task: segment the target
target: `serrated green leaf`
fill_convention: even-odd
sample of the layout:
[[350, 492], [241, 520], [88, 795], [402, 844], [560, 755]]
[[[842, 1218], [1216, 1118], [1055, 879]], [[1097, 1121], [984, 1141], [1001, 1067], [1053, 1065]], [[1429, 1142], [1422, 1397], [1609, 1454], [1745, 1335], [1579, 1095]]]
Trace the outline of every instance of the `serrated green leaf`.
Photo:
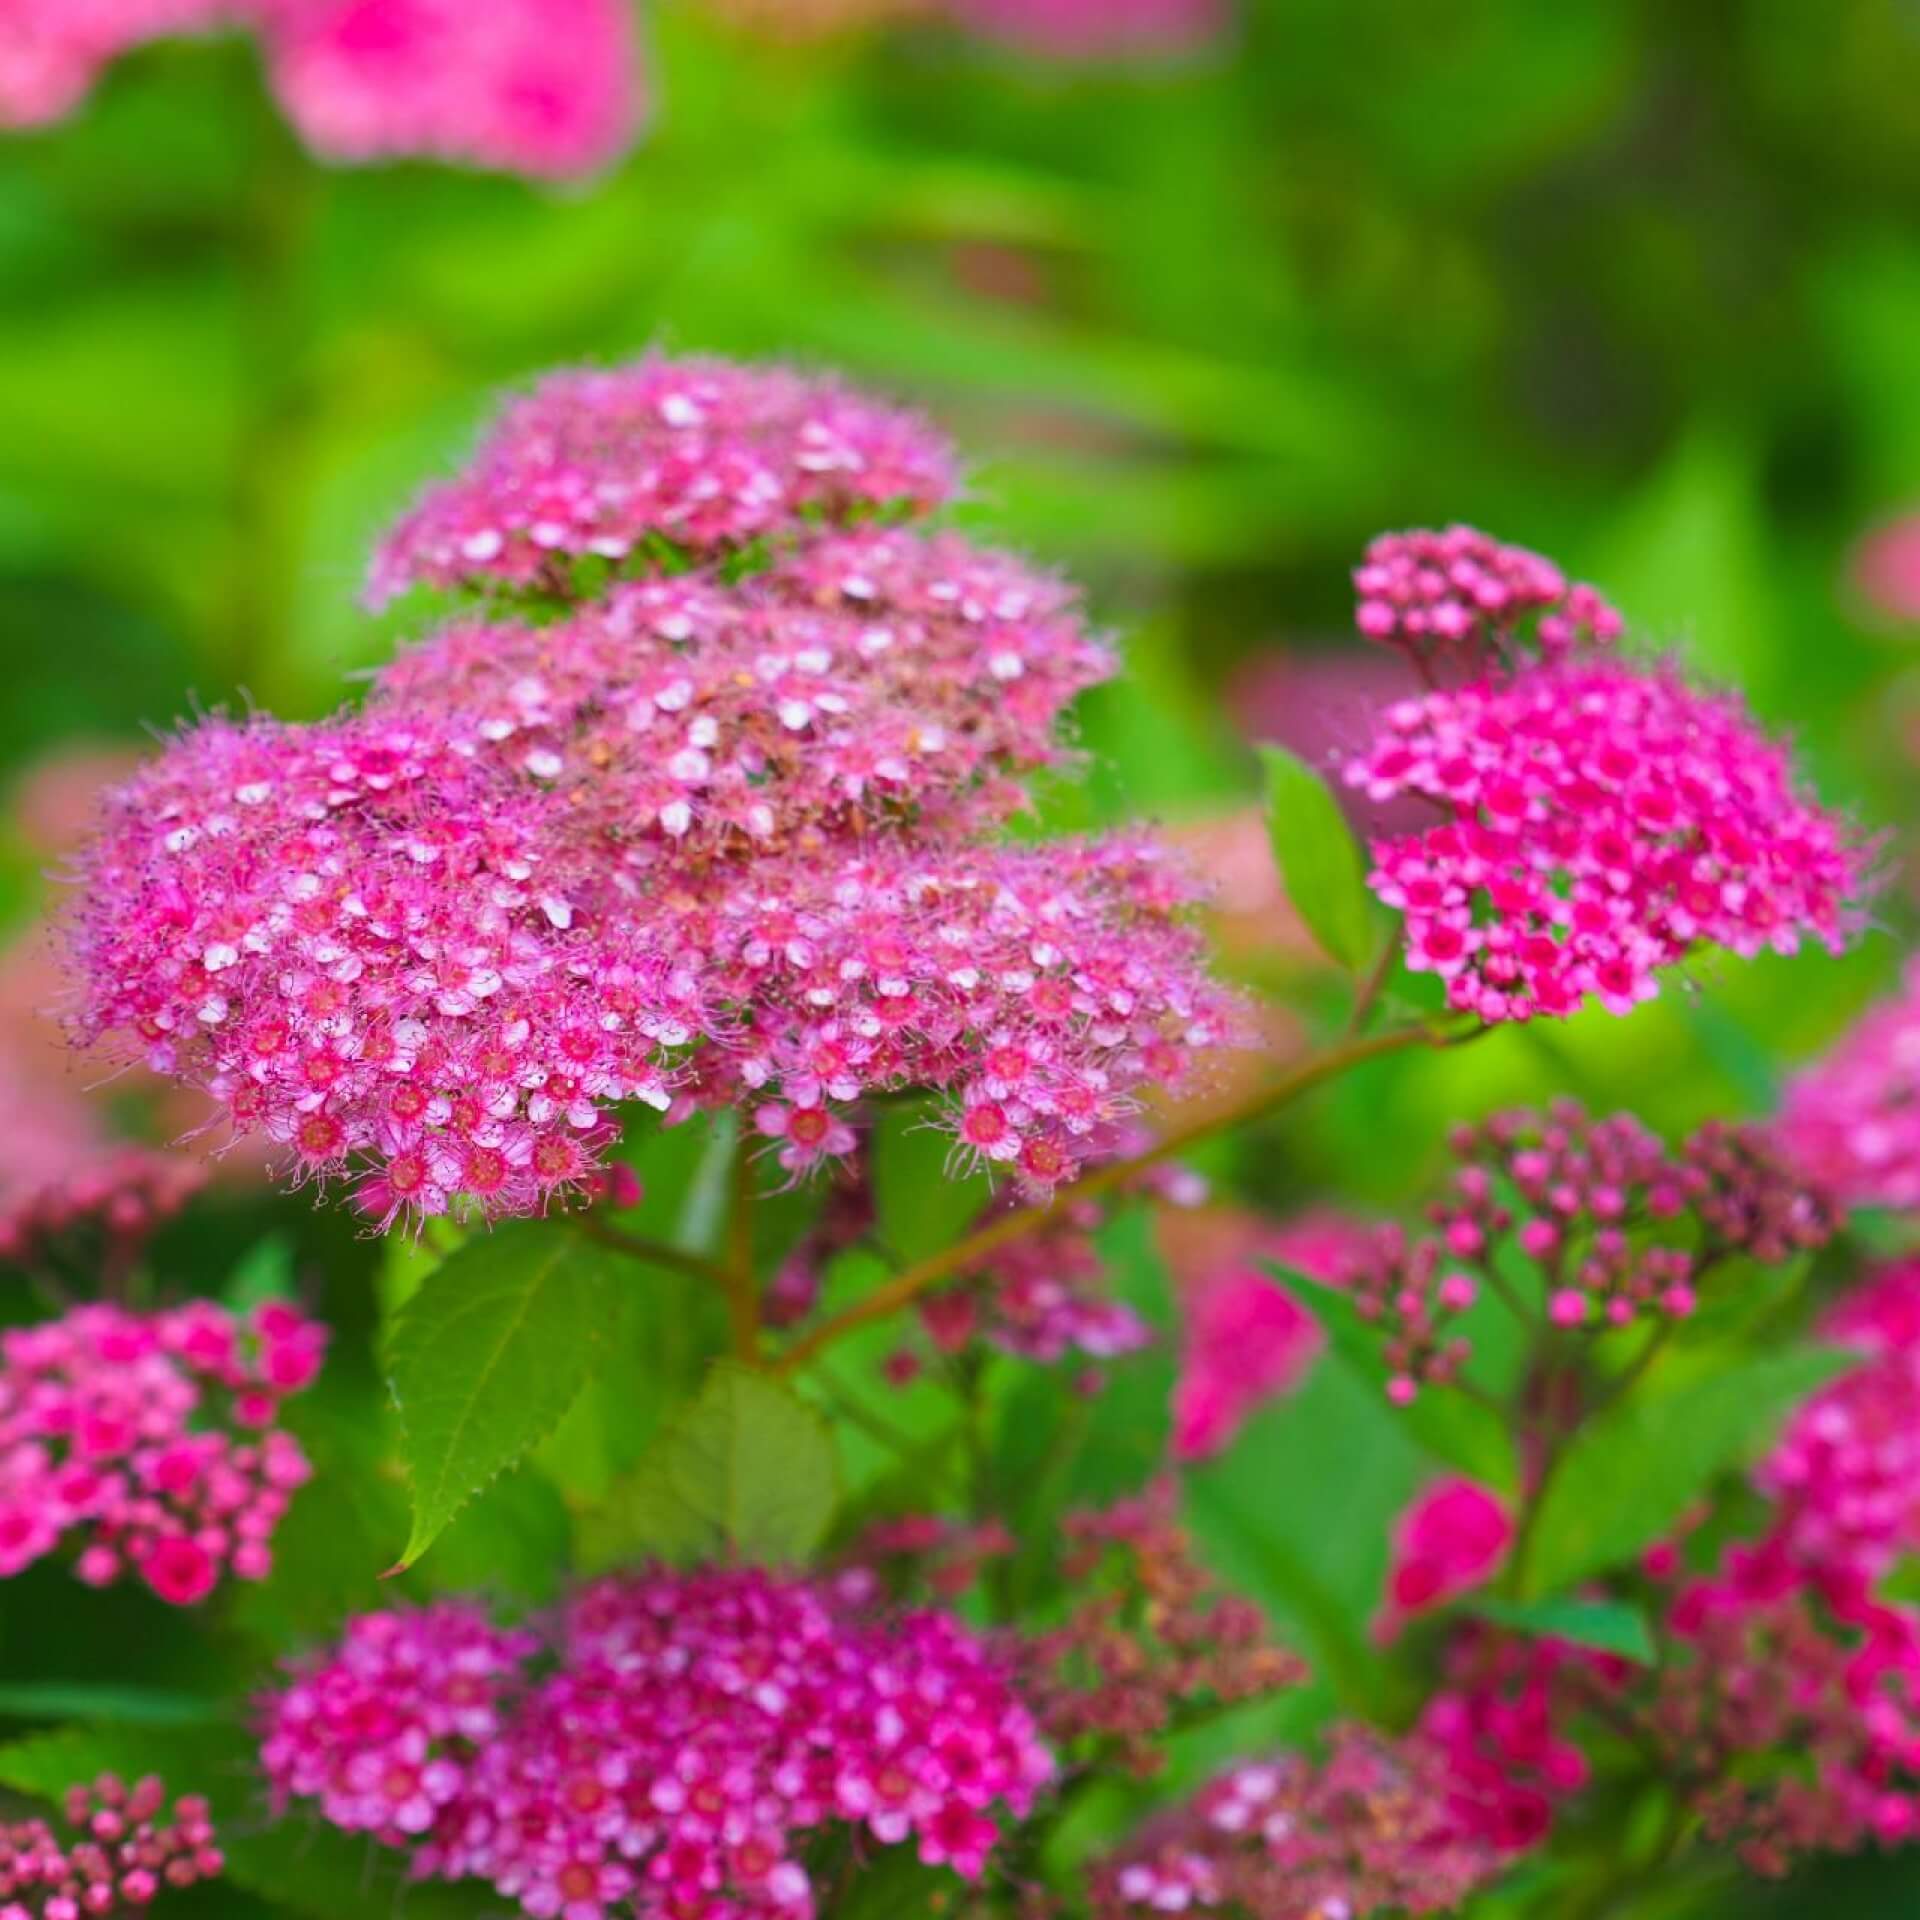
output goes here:
[[637, 1466], [616, 1484], [606, 1501], [582, 1515], [576, 1525], [576, 1553], [585, 1571], [599, 1571], [633, 1558], [652, 1557], [682, 1563], [728, 1555], [747, 1561], [794, 1563], [804, 1561], [827, 1535], [838, 1500], [836, 1463], [831, 1437], [819, 1417], [781, 1384], [734, 1362], [716, 1364], [698, 1398], [669, 1423]]
[[[1492, 1408], [1459, 1392], [1436, 1386], [1423, 1389], [1407, 1407], [1394, 1413], [1411, 1438], [1429, 1454], [1500, 1491], [1513, 1492], [1518, 1484], [1517, 1460], [1511, 1432]], [[1389, 1371], [1382, 1356], [1380, 1334], [1359, 1317], [1348, 1294], [1284, 1265], [1263, 1260], [1260, 1264], [1284, 1284], [1317, 1320], [1328, 1339], [1329, 1357], [1376, 1393], [1384, 1407]]]
[[1650, 1399], [1632, 1398], [1581, 1430], [1549, 1482], [1534, 1523], [1522, 1598], [1537, 1598], [1629, 1561], [1670, 1527], [1714, 1475], [1763, 1443], [1791, 1408], [1828, 1381], [1859, 1363], [1856, 1355], [1832, 1348], [1811, 1347], [1767, 1355]]
[[432, 1273], [398, 1316], [388, 1346], [389, 1381], [402, 1427], [402, 1450], [412, 1481], [412, 1529], [398, 1567], [412, 1566], [467, 1501], [552, 1431], [596, 1368], [618, 1329], [624, 1294], [635, 1282], [619, 1261], [581, 1235], [556, 1224], [529, 1222], [503, 1227], [464, 1246]]
[[1270, 744], [1260, 749], [1266, 777], [1267, 819], [1273, 849], [1289, 899], [1324, 952], [1351, 973], [1363, 971], [1374, 959], [1373, 908], [1365, 884], [1365, 865], [1358, 846], [1326, 782], [1294, 754]]
[[1658, 1657], [1651, 1633], [1642, 1612], [1625, 1602], [1564, 1596], [1528, 1603], [1509, 1602], [1496, 1598], [1477, 1599], [1468, 1605], [1467, 1612], [1522, 1634], [1560, 1639], [1642, 1664], [1652, 1664]]

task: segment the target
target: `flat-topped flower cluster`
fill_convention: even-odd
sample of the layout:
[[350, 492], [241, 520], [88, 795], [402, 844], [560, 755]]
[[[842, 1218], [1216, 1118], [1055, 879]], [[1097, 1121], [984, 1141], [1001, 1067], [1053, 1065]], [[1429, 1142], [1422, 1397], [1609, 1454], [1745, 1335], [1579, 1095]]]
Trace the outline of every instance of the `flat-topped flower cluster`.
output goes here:
[[989, 837], [1024, 800], [1023, 775], [1067, 763], [1055, 733], [1064, 706], [1113, 667], [1065, 586], [950, 534], [857, 524], [880, 508], [920, 515], [952, 492], [952, 455], [922, 423], [823, 381], [713, 362], [653, 359], [619, 371], [558, 375], [509, 408], [464, 475], [428, 494], [380, 550], [376, 593], [421, 583], [490, 593], [485, 615], [458, 618], [382, 672], [364, 709], [312, 727], [209, 721], [119, 792], [85, 865], [77, 947], [85, 984], [82, 1032], [133, 1036], [155, 1065], [208, 1088], [242, 1131], [266, 1131], [306, 1174], [369, 1168], [361, 1202], [376, 1219], [437, 1214], [463, 1194], [491, 1213], [532, 1212], [591, 1178], [616, 1104], [743, 1107], [795, 1175], [849, 1151], [851, 1105], [877, 1091], [942, 1089], [959, 1149], [1047, 1190], [1109, 1146], [1145, 1083], [1168, 1084], [1235, 1030], [1233, 1004], [1206, 980], [1185, 877], [1146, 837], [1009, 846]]
[[876, 1610], [870, 1575], [809, 1582], [745, 1568], [694, 1573], [644, 1572], [599, 1580], [576, 1595], [550, 1634], [499, 1630], [467, 1602], [357, 1618], [335, 1652], [304, 1665], [268, 1706], [262, 1765], [277, 1795], [315, 1801], [328, 1823], [409, 1849], [419, 1878], [482, 1878], [529, 1914], [591, 1920], [610, 1911], [643, 1915], [807, 1916], [816, 1891], [800, 1852], [821, 1828], [856, 1829], [878, 1845], [913, 1844], [922, 1861], [977, 1878], [998, 1835], [997, 1806], [1022, 1817], [1054, 1765], [998, 1661], [945, 1614]]

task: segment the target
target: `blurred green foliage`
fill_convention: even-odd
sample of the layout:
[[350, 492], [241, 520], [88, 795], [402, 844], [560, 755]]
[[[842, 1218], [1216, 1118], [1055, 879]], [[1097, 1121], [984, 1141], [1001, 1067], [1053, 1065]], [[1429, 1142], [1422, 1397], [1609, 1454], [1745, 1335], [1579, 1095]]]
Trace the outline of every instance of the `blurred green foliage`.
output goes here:
[[[668, 346], [824, 362], [913, 398], [951, 427], [974, 466], [965, 520], [1077, 572], [1132, 652], [1129, 677], [1084, 704], [1095, 777], [1047, 810], [1058, 826], [1144, 811], [1185, 819], [1254, 801], [1242, 675], [1265, 658], [1352, 655], [1346, 570], [1377, 528], [1464, 518], [1555, 555], [1796, 734], [1828, 796], [1900, 835], [1917, 799], [1915, 633], [1877, 626], [1847, 588], [1846, 553], [1865, 525], [1920, 498], [1920, 4], [1907, 0], [1249, 0], [1232, 45], [1147, 72], [1045, 70], [929, 32], [796, 51], [730, 37], [692, 0], [661, 0], [650, 29], [663, 107], [649, 138], [611, 180], [565, 195], [421, 167], [323, 175], [292, 152], [239, 45], [156, 47], [125, 62], [73, 123], [0, 149], [0, 778], [73, 744], [133, 741], [200, 705], [252, 699], [294, 717], [322, 712], [421, 610], [365, 617], [355, 595], [375, 532], [472, 435], [492, 389], [550, 364]], [[1785, 1056], [1817, 1048], [1890, 976], [1900, 942], [1881, 935], [1839, 966], [1821, 955], [1717, 968], [1624, 1024], [1600, 1016], [1443, 1055], [1379, 1063], [1229, 1154], [1215, 1169], [1265, 1203], [1400, 1204], [1458, 1117], [1562, 1087], [1672, 1127], [1766, 1102]], [[44, 1568], [0, 1594], [0, 1634], [33, 1646], [36, 1683], [137, 1681], [166, 1706], [359, 1603], [405, 1536], [372, 1374], [375, 1250], [332, 1217], [264, 1199], [205, 1207], [161, 1245], [159, 1271], [206, 1289], [275, 1218], [301, 1285], [323, 1286], [341, 1357], [305, 1418], [322, 1461], [366, 1460], [290, 1520], [279, 1575], [235, 1612], [221, 1648], [132, 1594], [91, 1595]], [[1378, 1590], [1385, 1525], [1417, 1470], [1407, 1438], [1352, 1378], [1328, 1369], [1195, 1484], [1195, 1509], [1224, 1567], [1290, 1620], [1345, 1703], [1391, 1712], [1359, 1625]], [[422, 1573], [538, 1600], [568, 1521], [558, 1492], [630, 1468], [644, 1435], [600, 1433], [597, 1400], [459, 1521]], [[1920, 1871], [1896, 1865], [1712, 1911], [1908, 1913]], [[997, 1465], [1055, 1504], [1085, 1470], [1036, 1430], [1009, 1385]], [[17, 924], [39, 895], [30, 858], [0, 845], [0, 905]], [[1912, 920], [1898, 837], [1883, 920]]]

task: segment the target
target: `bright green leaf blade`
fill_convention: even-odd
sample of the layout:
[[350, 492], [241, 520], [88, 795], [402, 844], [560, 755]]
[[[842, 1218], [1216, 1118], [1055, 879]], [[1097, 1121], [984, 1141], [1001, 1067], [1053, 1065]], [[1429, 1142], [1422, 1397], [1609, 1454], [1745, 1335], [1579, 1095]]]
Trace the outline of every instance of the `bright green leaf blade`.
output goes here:
[[1527, 1604], [1490, 1598], [1473, 1601], [1467, 1611], [1501, 1626], [1526, 1635], [1556, 1638], [1642, 1664], [1653, 1664], [1658, 1656], [1648, 1624], [1638, 1609], [1624, 1602], [1563, 1596]]
[[1714, 1475], [1763, 1442], [1791, 1408], [1831, 1379], [1859, 1363], [1856, 1355], [1830, 1348], [1807, 1348], [1764, 1356], [1648, 1400], [1633, 1399], [1583, 1429], [1548, 1485], [1534, 1525], [1526, 1582], [1527, 1597], [1554, 1593], [1596, 1573], [1623, 1565], [1666, 1532]]
[[789, 1563], [804, 1561], [827, 1533], [837, 1502], [836, 1466], [831, 1439], [818, 1417], [785, 1388], [745, 1367], [724, 1362], [715, 1367], [698, 1400], [674, 1426], [667, 1447], [670, 1489], [693, 1514], [716, 1530], [729, 1549], [744, 1560]]
[[402, 1447], [412, 1482], [413, 1528], [399, 1567], [412, 1565], [468, 1500], [545, 1437], [558, 1423], [600, 1361], [617, 1330], [629, 1277], [610, 1253], [557, 1224], [529, 1222], [500, 1228], [466, 1245], [434, 1271], [398, 1316], [388, 1347], [390, 1384], [402, 1423]]
[[1266, 772], [1268, 826], [1275, 854], [1289, 899], [1325, 953], [1352, 973], [1364, 970], [1373, 960], [1373, 910], [1365, 884], [1365, 867], [1359, 848], [1326, 782], [1294, 754], [1271, 744], [1260, 749]]

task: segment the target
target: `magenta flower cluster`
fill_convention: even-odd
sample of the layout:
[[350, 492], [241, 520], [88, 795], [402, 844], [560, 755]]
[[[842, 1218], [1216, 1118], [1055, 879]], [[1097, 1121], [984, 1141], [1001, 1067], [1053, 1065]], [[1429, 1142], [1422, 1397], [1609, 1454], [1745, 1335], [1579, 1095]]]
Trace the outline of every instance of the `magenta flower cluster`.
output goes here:
[[290, 1307], [269, 1303], [243, 1320], [208, 1302], [197, 1302], [146, 1317], [104, 1304], [75, 1308], [59, 1321], [0, 1333], [0, 1578], [11, 1576], [72, 1542], [80, 1545], [74, 1571], [87, 1584], [104, 1587], [130, 1572], [172, 1605], [191, 1605], [207, 1598], [224, 1572], [255, 1581], [271, 1570], [270, 1540], [292, 1494], [310, 1475], [298, 1441], [273, 1424], [284, 1399], [311, 1384], [324, 1357], [325, 1330]]
[[1440, 1606], [1484, 1584], [1499, 1569], [1514, 1541], [1514, 1521], [1505, 1503], [1493, 1491], [1463, 1476], [1447, 1476], [1422, 1489], [1400, 1516], [1392, 1534], [1386, 1605], [1378, 1627], [1388, 1637], [1406, 1620]]
[[350, 163], [419, 156], [543, 178], [592, 173], [613, 161], [633, 137], [641, 105], [636, 35], [628, 0], [377, 0], [11, 0], [0, 12], [0, 126], [33, 126], [60, 119], [74, 109], [109, 64], [135, 47], [162, 37], [243, 28], [259, 36], [273, 92], [301, 139], [324, 160]]
[[[945, 534], [840, 528], [881, 502], [922, 509], [948, 487], [952, 460], [921, 424], [821, 382], [709, 362], [655, 359], [618, 372], [557, 376], [510, 409], [465, 476], [430, 494], [381, 551], [377, 581], [532, 587], [577, 601], [557, 623], [458, 620], [380, 675], [366, 711], [316, 727], [204, 724], [119, 794], [84, 868], [77, 946], [86, 986], [81, 1033], [133, 1036], [155, 1066], [207, 1087], [242, 1131], [264, 1129], [305, 1173], [369, 1168], [362, 1204], [378, 1220], [438, 1213], [463, 1194], [491, 1214], [532, 1212], [591, 1179], [617, 1103], [741, 1108], [794, 1176], [851, 1151], [856, 1102], [876, 1091], [944, 1090], [958, 1152], [1045, 1191], [1112, 1146], [1145, 1084], [1170, 1084], [1238, 1028], [1233, 1001], [1207, 981], [1183, 874], [1144, 837], [1007, 847], [986, 837], [1021, 801], [1020, 774], [1061, 761], [1053, 729], [1073, 694], [1112, 670], [1066, 588]], [[572, 570], [597, 556], [640, 577], [599, 583]]]
[[1398, 1739], [1359, 1725], [1343, 1724], [1331, 1731], [1326, 1756], [1316, 1763], [1295, 1754], [1236, 1765], [1102, 1869], [1095, 1884], [1095, 1912], [1102, 1918], [1216, 1909], [1280, 1920], [1282, 1916], [1333, 1916], [1353, 1920], [1379, 1913], [1429, 1914], [1455, 1911], [1509, 1861], [1456, 1812], [1448, 1755], [1418, 1732]]
[[305, 1666], [269, 1704], [261, 1759], [276, 1794], [314, 1801], [331, 1824], [412, 1849], [416, 1875], [483, 1879], [532, 1916], [595, 1920], [612, 1910], [726, 1920], [812, 1914], [815, 1889], [798, 1851], [815, 1831], [834, 1824], [886, 1845], [913, 1843], [922, 1861], [977, 1878], [997, 1837], [996, 1805], [1023, 1816], [1053, 1763], [997, 1662], [955, 1622], [937, 1613], [873, 1613], [871, 1580], [852, 1574], [831, 1585], [733, 1569], [628, 1574], [589, 1585], [568, 1605], [551, 1642], [552, 1670], [535, 1674], [536, 1635], [499, 1632], [465, 1603], [357, 1619], [335, 1653]]
[[1712, 945], [1748, 958], [1763, 951], [1791, 953], [1809, 936], [1837, 950], [1857, 925], [1867, 857], [1845, 826], [1794, 786], [1785, 750], [1758, 732], [1737, 697], [1694, 691], [1672, 671], [1575, 661], [1394, 704], [1377, 739], [1346, 766], [1346, 782], [1375, 801], [1418, 795], [1443, 811], [1440, 825], [1374, 841], [1371, 890], [1406, 916], [1408, 965], [1445, 981], [1450, 1005], [1490, 1022], [1570, 1015], [1589, 999], [1621, 1015], [1657, 993], [1657, 973]]
[[1871, 856], [1848, 827], [1798, 788], [1785, 749], [1760, 732], [1737, 697], [1693, 689], [1670, 664], [1648, 669], [1593, 656], [1621, 630], [1618, 616], [1587, 588], [1569, 588], [1550, 562], [1462, 528], [1384, 537], [1356, 574], [1361, 630], [1412, 652], [1428, 676], [1437, 658], [1472, 676], [1456, 686], [1390, 705], [1371, 744], [1345, 761], [1344, 781], [1374, 805], [1414, 798], [1439, 810], [1436, 824], [1374, 838], [1369, 887], [1405, 917], [1407, 963], [1444, 981], [1450, 1005], [1490, 1022], [1570, 1015], [1590, 1000], [1622, 1015], [1656, 993], [1658, 972], [1715, 945], [1746, 956], [1793, 951], [1808, 937], [1837, 949], [1858, 926]]
[[[1837, 1224], [1824, 1194], [1803, 1184], [1759, 1131], [1708, 1123], [1672, 1152], [1629, 1114], [1591, 1119], [1574, 1103], [1563, 1100], [1544, 1114], [1512, 1112], [1455, 1133], [1450, 1146], [1457, 1163], [1445, 1194], [1427, 1212], [1432, 1232], [1412, 1241], [1392, 1227], [1376, 1231], [1370, 1260], [1355, 1265], [1345, 1283], [1359, 1313], [1385, 1333], [1390, 1397], [1405, 1405], [1425, 1382], [1455, 1379], [1471, 1350], [1460, 1319], [1487, 1293], [1504, 1294], [1517, 1313], [1564, 1329], [1603, 1333], [1647, 1319], [1685, 1319], [1717, 1265], [1735, 1254], [1772, 1266], [1826, 1243]], [[1507, 1272], [1516, 1257], [1538, 1277], [1527, 1298], [1515, 1292]]]
[[67, 1792], [62, 1803], [66, 1833], [39, 1817], [0, 1824], [0, 1920], [104, 1920], [110, 1916], [143, 1912], [160, 1892], [192, 1886], [219, 1876], [225, 1867], [204, 1798], [183, 1795], [169, 1809], [164, 1782], [150, 1775], [128, 1787], [110, 1773]]
[[1622, 617], [1590, 586], [1569, 583], [1554, 563], [1526, 549], [1502, 543], [1468, 526], [1456, 525], [1443, 530], [1384, 533], [1373, 540], [1353, 578], [1357, 595], [1356, 626], [1365, 637], [1405, 653], [1430, 683], [1441, 675], [1474, 676], [1522, 661], [1530, 649], [1548, 661], [1562, 659], [1578, 645], [1611, 642], [1623, 633]]
[[1920, 1206], [1920, 966], [1909, 965], [1902, 987], [1892, 997], [1870, 1009], [1828, 1054], [1794, 1078], [1788, 1088], [1775, 1129], [1782, 1153], [1849, 1204], [1911, 1210]]

